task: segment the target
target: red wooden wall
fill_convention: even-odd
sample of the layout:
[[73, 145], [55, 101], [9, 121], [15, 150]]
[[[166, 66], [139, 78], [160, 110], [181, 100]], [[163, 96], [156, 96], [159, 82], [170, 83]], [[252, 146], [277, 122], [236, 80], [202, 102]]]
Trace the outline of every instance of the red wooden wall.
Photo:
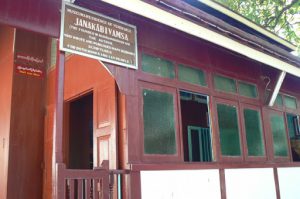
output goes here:
[[15, 1], [7, 0], [0, 0], [0, 23], [5, 24], [16, 27], [41, 33], [58, 37], [59, 36], [60, 18], [61, 0], [13, 0]]
[[[42, 197], [43, 151], [44, 114], [45, 112], [44, 107], [45, 79], [46, 78], [20, 74], [14, 71], [13, 80], [11, 111], [10, 146], [9, 152], [8, 179], [8, 187], [7, 198], [34, 198], [38, 199]], [[15, 37], [15, 54], [23, 54], [44, 59], [43, 70], [45, 70], [47, 59], [47, 55], [48, 37], [21, 30], [17, 30]], [[15, 63], [13, 67], [17, 67]]]
[[21, 30], [0, 26], [0, 40], [1, 45], [0, 50], [1, 66], [0, 81], [0, 124], [1, 149], [0, 158], [1, 162], [0, 167], [0, 198], [7, 198], [11, 199], [18, 198], [34, 198], [38, 199], [42, 197], [43, 150], [44, 106], [44, 77], [35, 77], [31, 75], [25, 75], [17, 72], [16, 66], [22, 65], [23, 67], [31, 65], [31, 61], [19, 62], [16, 55], [19, 54], [42, 58], [43, 62], [41, 69], [45, 69], [47, 60], [46, 56], [48, 41], [47, 37]]
[[6, 198], [7, 173], [9, 144], [10, 121], [11, 111], [11, 98], [12, 92], [13, 62], [13, 55], [14, 29], [6, 26], [0, 26], [0, 41], [1, 45], [0, 46], [0, 79], [0, 139], [1, 143], [0, 152], [0, 198]]

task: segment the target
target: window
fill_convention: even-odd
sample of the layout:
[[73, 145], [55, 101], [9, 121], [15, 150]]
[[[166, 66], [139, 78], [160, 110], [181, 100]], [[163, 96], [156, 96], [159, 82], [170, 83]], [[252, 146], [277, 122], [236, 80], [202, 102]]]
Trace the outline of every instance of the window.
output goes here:
[[144, 130], [144, 154], [176, 154], [176, 136], [174, 110], [174, 101], [172, 93], [158, 91], [147, 89], [142, 89], [143, 103], [143, 108]]
[[243, 112], [244, 116], [244, 122], [246, 137], [247, 144], [248, 156], [265, 156], [265, 151], [262, 126], [260, 111], [249, 108], [244, 108]]
[[221, 148], [221, 154], [224, 156], [240, 156], [241, 154], [240, 140], [239, 133], [238, 118], [237, 111], [237, 107], [234, 105], [227, 104], [223, 104], [219, 103], [217, 106], [218, 123], [219, 127], [220, 144]]
[[251, 98], [256, 98], [258, 97], [257, 90], [256, 86], [255, 85], [243, 82], [238, 82], [239, 89], [239, 93], [242, 97], [243, 96]]
[[235, 81], [236, 80], [225, 77], [217, 75], [215, 75], [214, 78], [214, 85], [217, 90], [231, 93], [235, 93], [237, 92], [236, 83], [235, 85]]
[[292, 157], [293, 161], [300, 161], [300, 137], [299, 120], [299, 116], [293, 114], [287, 113], [287, 121], [289, 134], [289, 138], [290, 140]]
[[145, 72], [153, 74], [158, 76], [172, 79], [176, 77], [175, 76], [174, 66], [172, 62], [168, 60], [157, 57], [151, 56], [152, 55], [143, 54], [142, 57], [142, 70]]
[[288, 147], [284, 119], [283, 115], [279, 113], [274, 112], [270, 114], [270, 119], [271, 129], [273, 141], [273, 148], [274, 156], [277, 157], [287, 157], [288, 155]]
[[204, 72], [203, 71], [199, 69], [195, 69], [190, 67], [184, 66], [186, 65], [179, 64], [178, 67], [178, 76], [179, 80], [185, 82], [202, 86], [207, 86], [207, 85]]
[[184, 160], [192, 162], [208, 162], [212, 161], [212, 154], [211, 139], [209, 119], [208, 100], [208, 96], [198, 94], [185, 91], [180, 91], [181, 118], [182, 124], [182, 134], [184, 150]]
[[274, 104], [279, 107], [283, 107], [283, 102], [282, 95], [280, 94], [278, 94], [275, 100]]
[[290, 109], [297, 109], [297, 103], [295, 98], [293, 97], [289, 97], [291, 96], [284, 95], [284, 101], [285, 107], [289, 108]]

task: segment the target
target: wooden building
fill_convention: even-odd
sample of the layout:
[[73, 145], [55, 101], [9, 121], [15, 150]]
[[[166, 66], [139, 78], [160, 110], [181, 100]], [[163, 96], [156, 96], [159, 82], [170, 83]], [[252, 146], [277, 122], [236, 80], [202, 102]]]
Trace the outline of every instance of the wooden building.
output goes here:
[[[299, 126], [300, 104], [300, 59], [290, 53], [297, 49], [294, 45], [212, 1], [206, 0], [123, 0], [104, 0], [100, 1], [78, 0], [67, 3], [91, 13], [129, 25], [136, 30], [136, 54], [126, 53], [135, 56], [136, 67], [129, 67], [104, 58], [95, 59], [77, 52], [79, 48], [69, 52], [62, 50], [61, 29], [65, 24], [61, 20], [61, 14], [64, 10], [59, 0], [45, 1], [40, 0], [16, 1], [1, 0], [0, 13], [0, 136], [1, 143], [0, 158], [0, 199], [81, 198], [165, 199], [169, 198], [184, 199], [204, 198], [241, 199], [253, 198], [260, 199], [297, 199], [300, 176], [300, 130]], [[121, 31], [116, 35], [122, 39], [126, 38]], [[102, 19], [88, 17], [100, 23]], [[80, 16], [88, 18], [79, 12], [72, 12]], [[83, 31], [94, 30], [83, 26]], [[99, 50], [107, 48], [99, 44]]]

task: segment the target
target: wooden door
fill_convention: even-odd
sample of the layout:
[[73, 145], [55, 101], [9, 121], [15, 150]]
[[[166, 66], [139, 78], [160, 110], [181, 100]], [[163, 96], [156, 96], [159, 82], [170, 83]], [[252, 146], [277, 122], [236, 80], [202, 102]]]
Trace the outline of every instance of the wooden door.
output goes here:
[[97, 88], [96, 95], [95, 105], [96, 111], [94, 111], [94, 118], [96, 118], [96, 129], [94, 135], [94, 167], [100, 167], [103, 160], [109, 160], [109, 169], [117, 169], [117, 105], [116, 103], [117, 99], [116, 84], [114, 80], [110, 80], [106, 81]]

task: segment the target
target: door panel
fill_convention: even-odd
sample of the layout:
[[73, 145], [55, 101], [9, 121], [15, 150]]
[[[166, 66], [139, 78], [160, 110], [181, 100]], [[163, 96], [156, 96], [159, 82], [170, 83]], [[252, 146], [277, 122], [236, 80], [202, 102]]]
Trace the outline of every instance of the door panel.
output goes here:
[[98, 87], [97, 92], [96, 107], [95, 113], [96, 123], [96, 129], [94, 135], [94, 167], [100, 167], [103, 160], [109, 160], [110, 169], [117, 169], [117, 128], [116, 126], [117, 122], [116, 93], [116, 85], [115, 81], [106, 81]]

